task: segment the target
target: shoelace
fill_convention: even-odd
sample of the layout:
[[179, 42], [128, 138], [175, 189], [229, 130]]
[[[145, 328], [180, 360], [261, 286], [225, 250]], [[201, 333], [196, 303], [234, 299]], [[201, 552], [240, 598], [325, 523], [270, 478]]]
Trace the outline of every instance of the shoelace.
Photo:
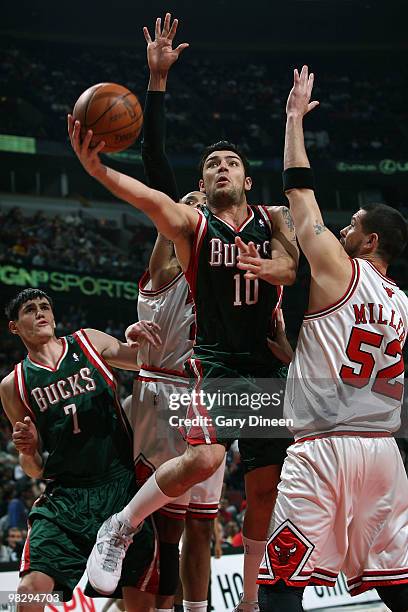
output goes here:
[[114, 572], [117, 567], [119, 561], [123, 556], [124, 558], [129, 542], [130, 537], [122, 534], [116, 534], [113, 536], [106, 542], [106, 550], [105, 557], [103, 561], [103, 568], [109, 571]]

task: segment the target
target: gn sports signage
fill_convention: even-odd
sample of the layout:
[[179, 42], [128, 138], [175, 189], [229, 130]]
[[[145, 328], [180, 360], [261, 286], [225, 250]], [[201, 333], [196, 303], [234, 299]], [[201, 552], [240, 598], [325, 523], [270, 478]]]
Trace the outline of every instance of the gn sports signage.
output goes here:
[[113, 299], [119, 299], [136, 300], [138, 293], [138, 288], [137, 283], [119, 279], [113, 279], [88, 275], [80, 275], [72, 273], [42, 269], [28, 268], [21, 267], [5, 264], [7, 265], [0, 265], [0, 283], [21, 288], [27, 287], [46, 288], [52, 291], [64, 293], [72, 292], [93, 297], [107, 297]]

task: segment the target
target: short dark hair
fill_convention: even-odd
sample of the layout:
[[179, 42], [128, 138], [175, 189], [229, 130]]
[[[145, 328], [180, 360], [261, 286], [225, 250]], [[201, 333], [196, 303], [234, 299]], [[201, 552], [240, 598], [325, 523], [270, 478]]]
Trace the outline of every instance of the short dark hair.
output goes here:
[[9, 301], [5, 308], [5, 314], [8, 320], [12, 320], [14, 321], [18, 319], [19, 310], [24, 303], [31, 300], [43, 298], [47, 299], [53, 309], [53, 302], [51, 298], [43, 291], [39, 289], [35, 288], [27, 288], [18, 293], [16, 296]]
[[378, 234], [379, 240], [377, 252], [386, 263], [390, 263], [400, 255], [404, 250], [408, 241], [408, 227], [407, 222], [401, 213], [394, 208], [382, 203], [373, 203], [362, 206], [361, 208], [366, 214], [360, 218], [363, 231], [367, 234], [374, 233]]
[[250, 176], [250, 164], [247, 158], [241, 149], [237, 145], [225, 140], [223, 140], [216, 143], [210, 145], [205, 148], [202, 154], [199, 164], [200, 179], [203, 175], [203, 168], [206, 160], [208, 156], [212, 153], [216, 151], [220, 151], [225, 150], [234, 152], [241, 160], [244, 167], [245, 177]]

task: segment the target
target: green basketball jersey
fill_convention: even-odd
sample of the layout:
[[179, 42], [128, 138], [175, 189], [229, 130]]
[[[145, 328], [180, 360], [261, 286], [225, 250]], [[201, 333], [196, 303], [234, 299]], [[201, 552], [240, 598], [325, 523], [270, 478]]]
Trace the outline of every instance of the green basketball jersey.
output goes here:
[[248, 218], [237, 229], [219, 218], [206, 206], [199, 209], [200, 219], [196, 232], [191, 260], [186, 276], [193, 294], [196, 308], [196, 341], [193, 351], [196, 358], [209, 360], [228, 365], [240, 371], [249, 372], [263, 370], [272, 370], [278, 363], [266, 345], [273, 311], [281, 301], [282, 286], [275, 287], [262, 280], [247, 280], [244, 276], [245, 272], [236, 267], [237, 248], [234, 240], [238, 235], [245, 243], [254, 242], [261, 257], [271, 259], [271, 240], [273, 232], [272, 223], [266, 208], [261, 206], [248, 206]]
[[111, 369], [92, 345], [83, 329], [62, 339], [62, 353], [55, 369], [34, 361], [28, 356], [15, 367], [15, 381], [21, 399], [36, 425], [42, 441], [43, 448], [48, 454], [44, 469], [44, 478], [56, 480], [66, 486], [92, 486], [113, 477], [123, 471], [132, 470], [132, 437], [129, 425], [117, 399], [115, 378]]

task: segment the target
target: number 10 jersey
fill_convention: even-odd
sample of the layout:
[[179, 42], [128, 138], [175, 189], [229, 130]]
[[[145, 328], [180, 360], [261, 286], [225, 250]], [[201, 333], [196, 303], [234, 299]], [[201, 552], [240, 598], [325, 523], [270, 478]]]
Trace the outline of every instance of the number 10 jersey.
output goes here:
[[263, 280], [245, 280], [245, 272], [236, 267], [239, 252], [234, 239], [239, 236], [246, 244], [252, 241], [255, 245], [261, 258], [271, 259], [271, 241], [273, 234], [273, 226], [266, 207], [262, 206], [248, 206], [248, 216], [237, 229], [205, 207], [198, 209], [200, 216], [192, 249], [190, 264], [186, 274], [194, 299], [196, 310], [196, 340], [193, 352], [195, 358], [204, 359], [208, 362], [219, 363], [241, 372], [257, 374], [261, 376], [273, 370], [279, 363], [267, 347], [267, 336], [270, 331], [271, 317], [282, 299], [282, 286], [275, 287]]

